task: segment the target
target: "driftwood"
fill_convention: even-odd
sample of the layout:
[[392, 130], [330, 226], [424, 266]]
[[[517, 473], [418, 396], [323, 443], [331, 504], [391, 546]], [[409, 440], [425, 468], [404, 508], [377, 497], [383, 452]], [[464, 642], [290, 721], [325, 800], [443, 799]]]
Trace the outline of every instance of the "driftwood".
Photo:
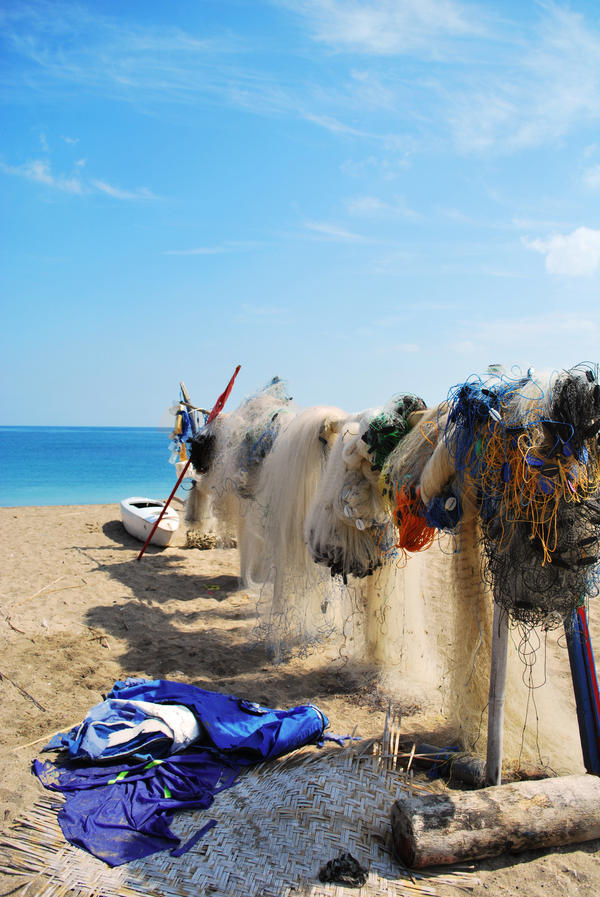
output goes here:
[[416, 868], [453, 863], [498, 855], [506, 851], [518, 851], [584, 842], [600, 837], [600, 778], [590, 775], [569, 776], [501, 785], [470, 792], [449, 792], [411, 797], [400, 797], [392, 807], [392, 829], [394, 849], [404, 864]]

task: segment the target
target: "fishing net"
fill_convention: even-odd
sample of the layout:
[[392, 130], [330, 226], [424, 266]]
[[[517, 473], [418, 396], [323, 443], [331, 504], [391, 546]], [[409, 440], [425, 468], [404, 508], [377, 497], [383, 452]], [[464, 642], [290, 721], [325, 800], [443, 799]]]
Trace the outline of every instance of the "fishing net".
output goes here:
[[464, 496], [469, 497], [478, 504], [483, 534], [484, 577], [493, 589], [495, 601], [506, 609], [514, 620], [547, 627], [559, 625], [590, 591], [596, 590], [595, 566], [599, 555], [598, 505], [596, 497], [600, 486], [598, 435], [600, 427], [600, 393], [596, 368], [584, 367], [545, 376], [529, 375], [510, 382], [503, 378], [470, 381], [452, 390], [443, 438]]
[[248, 511], [245, 502], [252, 499], [261, 465], [271, 449], [284, 417], [294, 412], [293, 400], [288, 396], [286, 385], [279, 377], [274, 377], [266, 387], [246, 398], [234, 412], [220, 414], [190, 441], [190, 456], [194, 473], [194, 484], [186, 504], [186, 521], [203, 535], [214, 537], [220, 546], [239, 540], [240, 521]]
[[[543, 711], [545, 693], [536, 677], [546, 669], [546, 637], [584, 598], [598, 592], [597, 558], [600, 535], [599, 465], [600, 395], [595, 367], [582, 366], [569, 371], [510, 377], [503, 373], [471, 378], [450, 391], [447, 401], [430, 410], [415, 396], [403, 393], [381, 408], [353, 415], [329, 406], [298, 411], [277, 382], [212, 424], [215, 440], [202, 450], [215, 452], [197, 484], [219, 524], [236, 531], [242, 579], [257, 597], [256, 634], [275, 662], [316, 651], [326, 642], [343, 658], [359, 657], [377, 665], [380, 677], [393, 690], [425, 694], [465, 747], [484, 752], [494, 601], [509, 612], [515, 648], [509, 667], [505, 716], [505, 756], [539, 756], [539, 742], [550, 745], [556, 733]], [[546, 634], [537, 642], [536, 625]]]

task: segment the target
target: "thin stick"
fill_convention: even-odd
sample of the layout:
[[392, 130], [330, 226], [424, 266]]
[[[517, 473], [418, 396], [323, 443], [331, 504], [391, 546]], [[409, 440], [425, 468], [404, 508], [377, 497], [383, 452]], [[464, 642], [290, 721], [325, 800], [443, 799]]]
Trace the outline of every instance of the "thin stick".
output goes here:
[[[80, 589], [82, 586], [79, 584], [75, 585], [59, 587], [54, 589], [49, 589], [43, 593], [46, 595], [66, 590], [75, 589]], [[35, 597], [34, 595], [30, 597]]]
[[191, 460], [188, 460], [175, 484], [172, 491], [167, 500], [164, 504], [144, 544], [137, 557], [138, 562], [141, 559], [145, 551], [161, 521], [168, 508], [170, 503], [173, 498], [183, 479], [185, 478], [187, 471], [191, 464]]
[[54, 732], [42, 736], [28, 743], [13, 747], [11, 750], [16, 751], [25, 749], [34, 746], [42, 741], [49, 740], [55, 736], [65, 731], [70, 731], [75, 727], [80, 725], [80, 720], [66, 728], [64, 727]]
[[25, 635], [27, 634], [26, 632], [20, 629], [13, 624], [9, 615], [6, 616], [6, 621], [11, 629], [16, 632], [18, 632]]
[[64, 579], [64, 574], [47, 585], [41, 588], [36, 592], [32, 595], [23, 600], [31, 600], [39, 595], [51, 586], [58, 582], [62, 579]]
[[24, 689], [15, 682], [9, 677], [0, 671], [0, 680], [5, 680], [11, 683], [22, 695], [30, 700], [41, 710], [46, 712], [46, 708], [44, 707]]

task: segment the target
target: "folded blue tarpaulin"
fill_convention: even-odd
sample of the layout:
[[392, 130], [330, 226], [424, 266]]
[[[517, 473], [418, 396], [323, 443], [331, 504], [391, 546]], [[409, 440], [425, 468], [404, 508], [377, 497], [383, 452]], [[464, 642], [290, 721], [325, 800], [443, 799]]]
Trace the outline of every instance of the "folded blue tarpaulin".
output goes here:
[[189, 685], [161, 680], [129, 679], [115, 684], [107, 699], [180, 705], [190, 709], [198, 721], [200, 734], [192, 748], [165, 758], [150, 759], [153, 748], [164, 752], [164, 740], [140, 743], [139, 732], [132, 740], [130, 762], [115, 764], [109, 752], [99, 765], [81, 765], [82, 759], [88, 759], [85, 752], [78, 757], [81, 726], [54, 738], [44, 750], [66, 748], [75, 761], [63, 766], [35, 760], [33, 770], [46, 787], [66, 793], [66, 803], [57, 816], [66, 839], [114, 866], [179, 844], [179, 840], [170, 830], [171, 817], [180, 808], [208, 808], [218, 792], [232, 785], [241, 768], [282, 754], [321, 738], [329, 722], [317, 707], [309, 704], [287, 710], [274, 710], [230, 696], [206, 691]]
[[[112, 725], [105, 728], [106, 750], [102, 753], [97, 743], [102, 734], [100, 727], [96, 728], [96, 748], [93, 758], [98, 759], [116, 755], [109, 737], [117, 713], [122, 712], [123, 726], [129, 721], [128, 702], [147, 702], [151, 704], [177, 705], [189, 709], [194, 715], [199, 725], [199, 733], [192, 744], [212, 747], [222, 751], [236, 751], [239, 765], [251, 764], [288, 752], [319, 737], [328, 725], [328, 721], [319, 709], [310, 703], [287, 710], [275, 710], [232, 696], [209, 691], [191, 685], [164, 680], [152, 680], [129, 678], [123, 682], [117, 681], [104, 702], [93, 709], [80, 726], [75, 727], [69, 732], [54, 736], [44, 750], [67, 749], [72, 758], [89, 759], [90, 754], [86, 747], [85, 738], [91, 726], [100, 723], [99, 708], [106, 707], [106, 718]], [[133, 727], [129, 753], [142, 757], [166, 756], [165, 740], [150, 734], [145, 740]], [[127, 743], [120, 743], [118, 755], [122, 756], [126, 751]], [[123, 702], [121, 711], [116, 706], [119, 700]]]

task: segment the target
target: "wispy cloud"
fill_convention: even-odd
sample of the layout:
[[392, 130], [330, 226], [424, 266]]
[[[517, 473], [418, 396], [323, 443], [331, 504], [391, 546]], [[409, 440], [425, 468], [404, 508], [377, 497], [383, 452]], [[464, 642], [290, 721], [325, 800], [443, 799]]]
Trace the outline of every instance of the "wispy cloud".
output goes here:
[[359, 160], [349, 159], [343, 162], [339, 169], [349, 177], [360, 178], [367, 176], [373, 172], [377, 172], [386, 181], [394, 181], [406, 174], [406, 169], [411, 163], [411, 157], [415, 149], [413, 145], [410, 149], [398, 150], [383, 155], [373, 154]]
[[99, 191], [119, 200], [152, 200], [157, 198], [148, 188], [142, 187], [136, 188], [132, 190], [128, 189], [123, 189], [112, 185], [104, 181], [93, 179], [89, 183]]
[[0, 170], [7, 174], [19, 176], [57, 190], [68, 193], [82, 195], [85, 191], [85, 187], [79, 178], [61, 175], [57, 175], [52, 172], [48, 161], [36, 159], [18, 166], [12, 166], [0, 162]]
[[539, 5], [541, 19], [511, 42], [490, 46], [490, 67], [479, 72], [477, 88], [473, 89], [472, 81], [451, 80], [450, 86], [441, 88], [448, 105], [448, 120], [458, 147], [467, 151], [483, 151], [494, 149], [513, 151], [538, 146], [544, 142], [558, 140], [578, 125], [597, 121], [600, 117], [600, 34], [595, 26], [588, 24], [580, 13], [548, 1]]
[[[231, 31], [200, 37], [177, 26], [161, 27], [133, 22], [126, 15], [114, 18], [103, 13], [98, 6], [86, 7], [68, 2], [40, 0], [34, 3], [15, 6], [2, 15], [6, 58], [18, 60], [20, 71], [26, 71], [27, 90], [36, 89], [39, 93], [56, 92], [73, 84], [90, 92], [131, 103], [151, 101], [188, 104], [211, 99], [264, 113], [298, 108], [298, 97], [291, 98], [281, 86], [276, 75], [253, 67], [248, 45]], [[6, 78], [3, 91], [15, 94], [20, 88], [14, 79]]]
[[96, 5], [85, 7], [69, 2], [41, 0], [27, 4], [15, 4], [3, 13], [4, 55], [8, 62], [2, 90], [13, 98], [21, 90], [55, 94], [77, 88], [132, 104], [202, 105], [223, 104], [262, 115], [295, 117], [338, 136], [382, 145], [393, 158], [406, 157], [408, 133], [412, 144], [440, 145], [452, 143], [460, 153], [513, 152], [561, 139], [577, 127], [600, 121], [600, 31], [595, 21], [550, 0], [534, 4], [523, 23], [494, 16], [491, 5], [438, 0], [269, 0], [288, 13], [287, 22], [303, 31], [318, 49], [310, 55], [298, 47], [295, 62], [282, 78], [279, 48], [261, 46], [260, 53], [250, 39], [229, 31], [195, 33], [176, 26], [161, 28], [106, 14]]
[[50, 162], [46, 160], [35, 159], [19, 165], [10, 165], [0, 162], [0, 170], [9, 175], [21, 177], [58, 191], [81, 196], [99, 192], [120, 200], [153, 200], [157, 198], [147, 187], [141, 187], [133, 190], [118, 188], [104, 181], [96, 179], [84, 180], [81, 176], [81, 171], [85, 164], [85, 160], [81, 159], [74, 163], [78, 169], [77, 174], [73, 175], [56, 174], [52, 169]]
[[394, 197], [393, 201], [387, 201], [375, 196], [360, 196], [347, 200], [346, 205], [349, 213], [354, 216], [375, 219], [386, 219], [393, 218], [416, 219], [422, 216], [407, 206], [405, 199], [401, 196]]
[[299, 0], [280, 0], [280, 4], [305, 18], [314, 39], [334, 49], [385, 56], [417, 50], [432, 55], [439, 51], [439, 43], [443, 38], [479, 35], [483, 29], [481, 15], [477, 10], [451, 0], [404, 0], [400, 3], [395, 0]]
[[545, 239], [531, 239], [523, 238], [523, 244], [528, 248], [545, 255], [545, 266], [548, 273], [572, 276], [589, 276], [595, 274], [600, 268], [600, 231], [582, 226], [567, 234], [554, 234]]
[[304, 111], [303, 116], [305, 120], [313, 123], [333, 133], [347, 135], [355, 137], [374, 137], [365, 132], [345, 124], [337, 119], [327, 115], [320, 115]]
[[305, 226], [310, 232], [323, 239], [337, 242], [350, 243], [369, 242], [368, 238], [362, 235], [350, 231], [345, 228], [335, 224], [327, 222], [311, 221], [306, 221]]
[[[559, 139], [580, 125], [600, 120], [600, 32], [595, 21], [555, 2], [541, 2], [525, 28], [507, 17], [494, 19], [491, 7], [440, 0], [306, 0], [280, 0], [280, 4], [296, 13], [306, 25], [314, 41], [340, 53], [361, 53], [366, 63], [361, 69], [350, 69], [347, 92], [357, 98], [357, 106], [369, 112], [385, 107], [393, 114], [400, 106], [419, 125], [424, 138], [451, 139], [460, 152], [517, 151]], [[397, 63], [408, 55], [415, 61], [410, 84]], [[375, 67], [383, 56], [389, 62], [384, 74]], [[430, 61], [428, 70], [418, 65]]]

